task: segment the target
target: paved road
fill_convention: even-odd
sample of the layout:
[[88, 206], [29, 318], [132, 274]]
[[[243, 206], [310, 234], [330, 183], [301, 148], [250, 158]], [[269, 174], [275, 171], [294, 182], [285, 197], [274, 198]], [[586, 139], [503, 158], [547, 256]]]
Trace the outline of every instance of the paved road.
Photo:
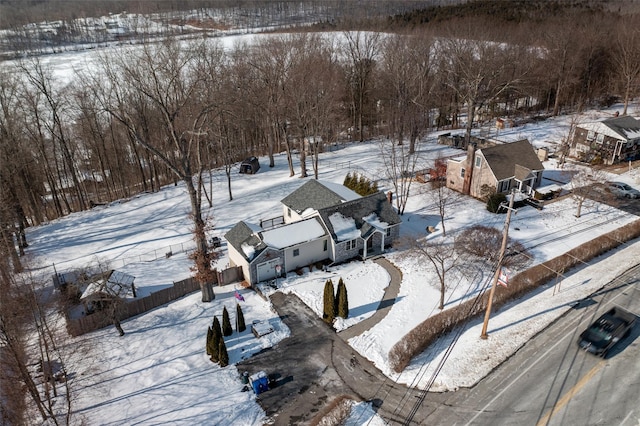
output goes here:
[[[426, 406], [431, 405], [435, 410], [426, 418], [427, 424], [468, 425], [507, 425], [522, 424], [542, 426], [553, 425], [606, 425], [637, 426], [640, 422], [638, 399], [640, 392], [640, 326], [636, 327], [628, 338], [620, 342], [604, 360], [580, 350], [576, 343], [579, 334], [596, 318], [615, 304], [636, 313], [640, 313], [640, 265], [607, 286], [593, 297], [577, 306], [529, 342], [495, 371], [471, 389], [462, 389], [456, 392], [429, 396]], [[600, 263], [605, 268], [607, 259]]]

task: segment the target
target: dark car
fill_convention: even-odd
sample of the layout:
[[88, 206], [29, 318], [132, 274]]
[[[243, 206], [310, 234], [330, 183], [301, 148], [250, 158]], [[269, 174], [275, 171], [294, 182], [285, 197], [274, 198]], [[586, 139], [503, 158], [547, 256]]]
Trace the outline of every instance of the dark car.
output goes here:
[[635, 323], [636, 317], [635, 315], [619, 307], [613, 307], [600, 317], [583, 332], [581, 334], [578, 343], [581, 348], [589, 352], [604, 358], [609, 350], [619, 341], [629, 335], [631, 329]]

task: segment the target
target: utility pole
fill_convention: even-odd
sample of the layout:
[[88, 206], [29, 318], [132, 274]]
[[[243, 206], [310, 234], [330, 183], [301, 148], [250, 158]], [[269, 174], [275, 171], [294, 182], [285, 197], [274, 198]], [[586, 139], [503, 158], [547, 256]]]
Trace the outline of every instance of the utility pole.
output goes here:
[[511, 192], [509, 204], [503, 232], [503, 237], [496, 270], [494, 276], [488, 299], [481, 336], [481, 339], [487, 339], [488, 337], [487, 331], [489, 318], [490, 316], [494, 295], [501, 269], [503, 260], [505, 254], [508, 237], [508, 233], [510, 222], [515, 196], [515, 189], [512, 189]]

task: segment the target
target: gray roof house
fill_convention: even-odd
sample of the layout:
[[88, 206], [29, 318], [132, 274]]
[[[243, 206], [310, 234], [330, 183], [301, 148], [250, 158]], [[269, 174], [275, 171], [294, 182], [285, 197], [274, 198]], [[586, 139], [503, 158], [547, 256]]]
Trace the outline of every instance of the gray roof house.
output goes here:
[[478, 149], [471, 143], [468, 148], [466, 156], [449, 159], [447, 163], [447, 187], [472, 196], [476, 198], [483, 198], [487, 189], [496, 191], [498, 193], [507, 193], [513, 188], [527, 195], [532, 195], [535, 189], [540, 185], [544, 168], [538, 156], [529, 141], [525, 139], [515, 142], [505, 143], [486, 148]]
[[621, 116], [597, 122], [586, 123], [577, 125], [570, 146], [569, 155], [581, 161], [596, 163], [603, 163], [608, 165], [640, 158], [640, 120], [630, 116]]
[[363, 197], [341, 185], [311, 179], [282, 200], [283, 225], [267, 229], [241, 221], [224, 235], [228, 242], [230, 265], [242, 267], [245, 280], [251, 284], [276, 278], [290, 271], [319, 262], [339, 263], [354, 258], [364, 259], [381, 253], [398, 238], [401, 220], [382, 192]]

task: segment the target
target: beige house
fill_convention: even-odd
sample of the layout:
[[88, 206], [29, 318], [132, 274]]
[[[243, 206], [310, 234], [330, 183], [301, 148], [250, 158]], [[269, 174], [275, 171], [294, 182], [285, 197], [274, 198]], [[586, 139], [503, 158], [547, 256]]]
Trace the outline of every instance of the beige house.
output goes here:
[[469, 144], [466, 156], [449, 159], [447, 165], [447, 177], [446, 184], [449, 188], [480, 199], [484, 198], [489, 192], [508, 193], [513, 187], [519, 192], [529, 195], [533, 195], [534, 190], [540, 185], [544, 168], [534, 149], [527, 139], [515, 142], [501, 144], [486, 148], [477, 149], [475, 144]]

